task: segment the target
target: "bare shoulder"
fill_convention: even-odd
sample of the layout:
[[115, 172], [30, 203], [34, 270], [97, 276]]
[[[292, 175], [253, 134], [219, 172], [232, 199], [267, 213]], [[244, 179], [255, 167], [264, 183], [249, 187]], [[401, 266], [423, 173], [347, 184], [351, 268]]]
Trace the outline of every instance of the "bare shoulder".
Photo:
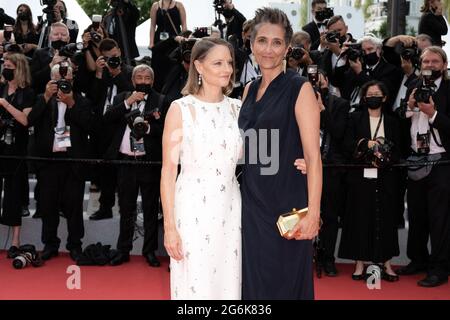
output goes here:
[[243, 95], [242, 98], [242, 102], [244, 102], [248, 94], [249, 89], [251, 85], [254, 82], [252, 81], [248, 83], [247, 83], [244, 89]]

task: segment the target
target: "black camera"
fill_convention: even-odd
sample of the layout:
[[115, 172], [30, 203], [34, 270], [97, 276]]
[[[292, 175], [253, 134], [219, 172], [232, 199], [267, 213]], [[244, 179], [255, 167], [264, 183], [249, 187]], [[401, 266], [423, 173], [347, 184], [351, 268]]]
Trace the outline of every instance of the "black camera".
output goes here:
[[59, 51], [59, 55], [62, 56], [70, 58], [72, 58], [75, 54], [83, 49], [83, 44], [81, 43], [71, 43], [62, 47]]
[[339, 42], [340, 34], [338, 31], [328, 31], [325, 36], [326, 41], [330, 43], [332, 43]]
[[289, 52], [289, 56], [294, 59], [297, 60], [301, 60], [303, 57], [305, 53], [304, 52], [304, 47], [302, 45], [298, 46], [292, 47], [290, 51]]
[[53, 6], [57, 3], [57, 0], [42, 0], [42, 5]]
[[102, 39], [101, 35], [94, 31], [91, 31], [90, 34], [91, 38], [93, 42], [98, 43], [102, 41]]
[[34, 267], [38, 267], [42, 265], [43, 263], [39, 256], [38, 255], [34, 246], [32, 245], [22, 245], [19, 249], [19, 254], [13, 259], [12, 264], [15, 269], [22, 269], [29, 265], [31, 265]]
[[44, 6], [48, 6], [41, 11], [45, 14], [46, 14], [48, 23], [50, 25], [55, 22], [54, 8], [55, 4], [56, 6], [57, 0], [41, 0], [41, 5]]
[[108, 57], [107, 59], [106, 57], [106, 62], [110, 68], [114, 69], [118, 68], [121, 64], [121, 58], [119, 57]]
[[361, 44], [349, 44], [348, 47], [348, 49], [342, 53], [342, 56], [347, 56], [348, 59], [352, 61], [356, 61], [358, 58], [362, 60], [363, 54], [364, 56]]
[[334, 16], [334, 12], [333, 8], [325, 8], [324, 10], [316, 12], [316, 14], [315, 16], [318, 21], [323, 21], [329, 19]]
[[112, 0], [110, 3], [111, 7], [115, 9], [120, 9], [125, 7], [125, 4], [123, 0]]
[[383, 168], [389, 165], [391, 162], [392, 151], [393, 143], [386, 139], [381, 137], [376, 139], [378, 143], [374, 144], [374, 146], [369, 149], [368, 156], [372, 164], [378, 168]]
[[414, 95], [414, 97], [417, 103], [429, 103], [431, 97], [432, 97], [436, 90], [435, 86], [434, 81], [432, 78], [432, 70], [422, 70], [422, 80], [421, 84], [417, 89]]
[[308, 79], [311, 83], [313, 87], [317, 87], [318, 81], [319, 81], [319, 77], [318, 66], [316, 65], [308, 65], [307, 67], [307, 71]]
[[55, 82], [57, 85], [59, 90], [61, 90], [64, 94], [68, 94], [72, 91], [72, 87], [71, 83], [68, 80], [62, 79]]
[[139, 140], [144, 137], [144, 136], [148, 130], [148, 124], [145, 122], [151, 120], [152, 114], [151, 112], [147, 113], [143, 113], [138, 109], [136, 109], [126, 114], [125, 117], [129, 126], [131, 130], [131, 135], [137, 140]]
[[14, 144], [15, 138], [14, 131], [15, 121], [8, 112], [2, 110], [0, 113], [0, 141], [7, 145], [11, 145]]
[[217, 13], [222, 14], [223, 14], [224, 10], [224, 8], [225, 0], [214, 0], [213, 4], [214, 8], [217, 12]]
[[188, 39], [184, 41], [183, 41], [181, 45], [181, 50], [182, 58], [185, 63], [190, 63], [192, 50], [194, 46], [197, 41], [197, 39]]
[[211, 27], [198, 27], [196, 28], [195, 28], [193, 33], [192, 34], [193, 37], [198, 38], [202, 38], [207, 37], [211, 35], [212, 31]]
[[399, 42], [395, 47], [394, 51], [398, 54], [405, 60], [411, 61], [412, 65], [416, 68], [418, 68], [420, 64], [420, 60], [421, 50], [418, 48], [416, 43], [414, 43], [412, 47], [405, 47], [403, 43]]

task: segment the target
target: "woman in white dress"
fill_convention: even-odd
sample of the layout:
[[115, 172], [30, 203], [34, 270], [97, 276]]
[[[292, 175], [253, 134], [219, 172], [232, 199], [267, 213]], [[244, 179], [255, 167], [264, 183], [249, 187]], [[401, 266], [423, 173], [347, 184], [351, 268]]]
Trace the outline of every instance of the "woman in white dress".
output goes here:
[[[233, 87], [234, 79], [233, 60], [233, 48], [223, 39], [204, 38], [196, 43], [192, 51], [190, 72], [187, 84], [183, 91], [183, 98], [173, 102], [166, 117], [163, 139], [163, 163], [161, 181], [161, 195], [164, 214], [164, 243], [171, 260], [171, 299], [241, 299], [241, 199], [239, 186], [234, 172], [242, 149], [242, 142], [237, 121], [241, 101], [227, 97]], [[177, 168], [180, 161], [181, 171], [177, 179]]]

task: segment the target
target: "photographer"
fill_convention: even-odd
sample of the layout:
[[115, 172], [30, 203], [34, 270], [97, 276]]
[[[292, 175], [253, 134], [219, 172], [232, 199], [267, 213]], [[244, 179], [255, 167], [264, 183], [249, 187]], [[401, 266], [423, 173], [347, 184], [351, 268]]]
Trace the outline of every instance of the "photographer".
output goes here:
[[26, 56], [30, 58], [32, 57], [34, 52], [37, 48], [37, 45], [39, 41], [39, 35], [33, 22], [33, 18], [31, 10], [29, 6], [25, 4], [21, 4], [17, 9], [17, 17], [16, 22], [14, 26], [14, 36], [16, 43], [21, 45]]
[[[413, 275], [427, 270], [427, 276], [418, 282], [418, 286], [429, 287], [438, 286], [448, 281], [447, 268], [450, 245], [450, 221], [449, 217], [450, 207], [450, 188], [448, 184], [450, 180], [450, 167], [443, 165], [435, 165], [427, 167], [410, 168], [408, 172], [407, 198], [409, 223], [407, 253], [411, 261], [407, 266], [399, 270], [398, 274]], [[445, 52], [439, 47], [433, 46], [425, 49], [421, 56], [421, 75], [408, 91], [408, 110], [405, 116], [408, 118], [412, 155], [408, 160], [421, 162], [426, 161], [448, 160], [448, 150], [450, 150], [450, 84], [447, 73], [447, 67], [448, 61]], [[431, 240], [431, 255], [428, 251], [428, 236]]]
[[60, 22], [56, 22], [50, 28], [50, 32], [49, 36], [51, 43], [51, 47], [35, 50], [31, 63], [32, 84], [37, 94], [43, 93], [45, 91], [46, 85], [50, 79], [50, 71], [52, 67], [62, 61], [65, 61], [69, 58], [59, 55], [59, 50], [69, 43], [70, 38], [68, 29], [66, 25]]
[[327, 19], [329, 19], [334, 15], [332, 9], [327, 7], [327, 0], [313, 0], [311, 4], [313, 19], [314, 20], [302, 27], [302, 29], [310, 35], [311, 43], [311, 50], [316, 50], [319, 48], [321, 35], [325, 33], [327, 29]]
[[174, 38], [187, 30], [186, 19], [186, 12], [182, 2], [171, 0], [161, 0], [154, 3], [153, 4], [150, 11], [151, 24], [149, 49], [153, 49], [153, 46], [159, 42], [170, 38]]
[[[323, 170], [323, 187], [321, 207], [321, 215], [323, 222], [319, 235], [320, 241], [320, 246], [323, 251], [323, 255], [319, 261], [323, 267], [325, 274], [332, 277], [337, 275], [337, 271], [334, 257], [339, 225], [338, 218], [344, 216], [346, 189], [345, 179], [346, 170], [341, 168], [329, 168], [325, 167]], [[336, 96], [329, 92], [328, 87], [329, 85], [328, 80], [324, 72], [319, 70], [317, 89], [319, 88], [320, 96], [322, 103], [320, 118], [322, 163], [327, 164], [341, 164], [346, 162], [344, 157], [343, 146], [343, 139], [348, 120], [348, 115], [350, 108], [348, 101]]]
[[447, 23], [443, 16], [443, 6], [440, 0], [424, 0], [424, 4], [421, 8], [422, 15], [419, 22], [418, 31], [419, 34], [425, 34], [429, 35], [432, 39], [433, 45], [441, 46], [445, 45], [441, 39], [441, 36], [446, 35], [448, 31]]
[[246, 19], [243, 14], [238, 11], [235, 7], [231, 0], [221, 0], [223, 8], [223, 13], [222, 13], [225, 18], [226, 24], [226, 40], [230, 39], [230, 37], [234, 35], [238, 41], [238, 47], [241, 47], [243, 44], [242, 34], [243, 30], [243, 25]]
[[[100, 56], [97, 58], [95, 78], [91, 86], [91, 90], [88, 95], [93, 102], [94, 106], [94, 111], [97, 124], [91, 137], [91, 145], [94, 152], [97, 157], [103, 158], [114, 134], [117, 130], [117, 125], [113, 123], [107, 123], [103, 117], [112, 106], [116, 95], [122, 92], [132, 90], [132, 84], [131, 79], [132, 72], [132, 68], [122, 62], [120, 49], [115, 41], [111, 39], [105, 39], [99, 44]], [[117, 168], [114, 166], [105, 165], [99, 168], [99, 186], [101, 190], [101, 194], [99, 199], [100, 205], [100, 209], [90, 216], [90, 220], [98, 220], [112, 218], [112, 208], [115, 202], [115, 192], [117, 184]]]
[[[28, 136], [28, 124], [27, 115], [30, 111], [35, 99], [34, 93], [30, 86], [31, 79], [30, 72], [27, 60], [23, 54], [16, 53], [8, 54], [4, 59], [4, 64], [2, 74], [5, 83], [0, 83], [0, 154], [8, 156], [26, 156], [27, 152]], [[23, 201], [22, 196], [26, 190], [28, 182], [27, 167], [26, 162], [22, 161], [1, 159], [0, 162], [0, 171], [2, 175], [0, 178], [0, 185], [3, 190], [4, 196], [2, 203], [2, 211], [0, 217], [0, 223], [9, 226], [13, 227], [12, 245], [9, 249], [7, 253], [8, 258], [13, 258], [19, 253], [22, 210]]]
[[287, 59], [287, 67], [295, 70], [301, 75], [307, 77], [307, 66], [310, 65], [319, 63], [321, 58], [321, 54], [318, 50], [310, 51], [311, 45], [311, 41], [310, 37], [308, 33], [303, 31], [295, 33], [292, 38], [291, 43], [291, 47], [288, 52]]
[[135, 58], [139, 56], [139, 52], [136, 43], [135, 38], [136, 29], [140, 14], [140, 12], [132, 0], [108, 0], [111, 8], [105, 15], [103, 18], [103, 24], [108, 34], [108, 37], [113, 39], [118, 43], [122, 53], [122, 57], [127, 61], [130, 60], [130, 62]]
[[[162, 162], [162, 136], [165, 110], [159, 109], [160, 95], [152, 89], [154, 73], [148, 65], [139, 65], [134, 68], [132, 77], [134, 88], [134, 92], [123, 92], [117, 96], [111, 109], [106, 112], [105, 121], [118, 122], [118, 127], [106, 154], [108, 159], [118, 159], [136, 162], [145, 161]], [[150, 266], [159, 268], [160, 264], [154, 253], [157, 248], [157, 229], [159, 188], [161, 165], [146, 166], [135, 164], [133, 165], [120, 165], [118, 175], [118, 183], [120, 222], [120, 232], [117, 245], [117, 253], [110, 263], [117, 266], [129, 260], [129, 253], [132, 249], [134, 232], [134, 216], [136, 212], [136, 205], [139, 189], [141, 193], [144, 216], [144, 241], [142, 253]]]
[[14, 25], [15, 23], [15, 19], [9, 16], [5, 13], [3, 8], [0, 8], [0, 30], [3, 30], [5, 24], [10, 25]]
[[[51, 80], [47, 83], [44, 94], [39, 95], [36, 103], [28, 116], [29, 125], [34, 126], [35, 144], [31, 155], [48, 158], [60, 158], [85, 159], [89, 157], [88, 151], [88, 136], [94, 124], [91, 102], [72, 91], [73, 69], [69, 66], [55, 64], [51, 70]], [[84, 235], [83, 214], [83, 204], [86, 173], [86, 166], [78, 162], [42, 162], [35, 165], [39, 168], [39, 177], [40, 191], [38, 195], [40, 209], [43, 214], [42, 240], [44, 247], [41, 257], [46, 260], [58, 255], [60, 240], [57, 235], [60, 207], [67, 220], [68, 234], [66, 247], [70, 252], [71, 257], [75, 262], [82, 252], [81, 241]]]
[[400, 129], [396, 118], [383, 111], [383, 106], [387, 101], [388, 90], [382, 82], [376, 81], [369, 81], [361, 87], [361, 111], [351, 113], [348, 126], [345, 133], [344, 144], [345, 149], [350, 159], [359, 163], [371, 164], [373, 168], [348, 170], [347, 174], [348, 188], [345, 215], [343, 224], [341, 241], [338, 257], [346, 259], [356, 260], [355, 270], [352, 276], [353, 280], [365, 280], [364, 261], [371, 261], [381, 266], [381, 278], [390, 282], [398, 281], [399, 278], [392, 269], [390, 262], [393, 256], [399, 256], [398, 234], [396, 216], [393, 211], [398, 195], [398, 171], [388, 165], [397, 162], [401, 155], [402, 143]]
[[182, 97], [181, 92], [187, 82], [190, 65], [191, 55], [192, 49], [197, 40], [198, 39], [185, 39], [181, 44], [181, 55], [180, 59], [177, 63], [170, 71], [167, 76], [165, 83], [160, 93], [165, 96], [165, 103], [170, 105], [172, 101], [176, 100]]
[[320, 44], [321, 48], [325, 48], [322, 53], [320, 64], [319, 63], [320, 69], [324, 70], [328, 76], [330, 83], [330, 91], [341, 97], [340, 91], [343, 84], [336, 77], [335, 72], [337, 67], [345, 66], [345, 59], [340, 58], [341, 51], [344, 43], [348, 42], [353, 43], [354, 42], [352, 35], [348, 32], [348, 28], [342, 16], [334, 16], [327, 22], [327, 32], [321, 35], [320, 40]]
[[389, 94], [386, 103], [382, 105], [392, 111], [392, 106], [395, 98], [394, 94], [397, 93], [401, 82], [402, 74], [400, 69], [386, 62], [381, 56], [382, 41], [372, 36], [365, 36], [357, 42], [361, 45], [357, 47], [346, 46], [340, 56], [341, 60], [347, 61], [346, 65], [336, 69], [336, 79], [343, 84], [341, 88], [341, 93], [342, 97], [350, 101], [351, 106], [355, 106], [359, 103], [360, 95], [360, 88], [366, 83], [372, 80], [377, 80], [383, 82], [389, 90]]
[[54, 12], [55, 22], [61, 22], [66, 25], [69, 31], [70, 39], [70, 43], [74, 43], [77, 41], [77, 37], [79, 32], [79, 28], [77, 23], [73, 20], [67, 18], [68, 13], [67, 12], [67, 8], [63, 0], [58, 0], [54, 6]]
[[94, 24], [89, 25], [86, 30], [84, 30], [82, 37], [83, 46], [83, 50], [85, 53], [85, 60], [88, 73], [89, 72], [95, 72], [97, 68], [96, 66], [96, 62], [98, 58], [101, 54], [100, 48], [100, 44], [104, 38], [108, 38], [107, 34], [104, 28], [99, 24], [92, 23]]

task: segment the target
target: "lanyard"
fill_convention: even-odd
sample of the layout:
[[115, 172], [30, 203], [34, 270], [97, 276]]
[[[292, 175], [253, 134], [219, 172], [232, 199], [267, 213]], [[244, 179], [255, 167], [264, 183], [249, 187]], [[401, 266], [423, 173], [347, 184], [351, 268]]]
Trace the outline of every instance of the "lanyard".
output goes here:
[[383, 118], [383, 114], [381, 114], [376, 130], [372, 139], [373, 140], [375, 140], [377, 137], [378, 132], [380, 128]]

